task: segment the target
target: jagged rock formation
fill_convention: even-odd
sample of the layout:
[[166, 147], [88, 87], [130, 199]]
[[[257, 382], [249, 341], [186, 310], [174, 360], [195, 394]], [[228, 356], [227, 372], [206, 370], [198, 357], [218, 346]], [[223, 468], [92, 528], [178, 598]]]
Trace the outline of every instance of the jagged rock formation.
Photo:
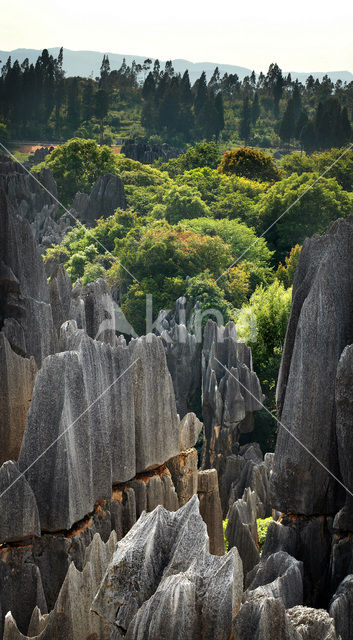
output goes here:
[[198, 456], [195, 448], [190, 448], [189, 450], [183, 451], [179, 455], [172, 458], [167, 462], [167, 466], [171, 474], [178, 498], [179, 506], [184, 506], [193, 495], [197, 492], [198, 482]]
[[[335, 381], [338, 362], [345, 346], [353, 342], [352, 303], [353, 273], [350, 267], [353, 247], [353, 217], [336, 220], [323, 236], [316, 236], [304, 242], [295, 277], [293, 292], [293, 303], [283, 353], [277, 391], [280, 421], [334, 474], [340, 476], [341, 471], [338, 458], [335, 407]], [[285, 429], [280, 426], [278, 436], [272, 476], [273, 504], [279, 510], [307, 515], [336, 513], [343, 501], [342, 488], [327, 472]]]
[[234, 502], [229, 511], [227, 525], [225, 535], [228, 542], [229, 548], [236, 547], [238, 550], [243, 563], [244, 575], [246, 577], [248, 573], [260, 560], [258, 546], [257, 525], [256, 520], [257, 516], [256, 499], [256, 495], [248, 487], [244, 493], [243, 498]]
[[60, 242], [65, 234], [72, 226], [73, 222], [69, 215], [65, 214], [58, 218], [58, 204], [54, 198], [58, 198], [57, 186], [50, 169], [43, 168], [40, 174], [33, 174], [48, 191], [44, 190], [36, 180], [32, 178], [20, 164], [11, 160], [5, 156], [0, 155], [0, 186], [4, 191], [13, 210], [30, 224], [35, 239], [43, 249], [54, 243]]
[[178, 413], [181, 419], [189, 412], [200, 406], [201, 386], [201, 360], [202, 342], [189, 329], [187, 317], [191, 310], [188, 305], [185, 297], [180, 297], [176, 302], [175, 309], [173, 313], [160, 312], [157, 321], [157, 328], [164, 342], [168, 367], [172, 377]]
[[350, 640], [353, 636], [353, 575], [348, 575], [339, 586], [332, 599], [329, 611], [331, 616], [334, 620], [337, 633], [341, 638], [341, 640]]
[[53, 145], [48, 147], [41, 147], [34, 150], [34, 152], [29, 155], [28, 162], [31, 165], [36, 165], [44, 161], [48, 154], [49, 155], [54, 149]]
[[231, 632], [232, 619], [239, 609], [242, 592], [242, 570], [240, 558], [235, 550], [220, 558], [209, 554], [206, 527], [199, 513], [198, 501], [196, 496], [174, 514], [158, 506], [152, 514], [143, 514], [125, 538], [119, 543], [91, 609], [116, 626], [128, 640], [147, 637], [151, 640], [163, 637], [184, 638], [198, 637], [203, 638], [228, 639]]
[[106, 218], [114, 213], [117, 208], [126, 209], [126, 201], [124, 187], [122, 181], [117, 175], [111, 174], [107, 174], [99, 177], [93, 186], [90, 195], [78, 192], [73, 200], [70, 211], [75, 217], [80, 219], [84, 224], [91, 225], [100, 217]]
[[197, 490], [200, 503], [200, 513], [206, 525], [210, 543], [210, 552], [214, 555], [223, 555], [225, 551], [222, 518], [222, 510], [219, 496], [217, 470], [213, 469], [198, 472], [198, 488]]
[[[352, 499], [352, 473], [350, 459], [352, 448], [352, 411], [351, 390], [353, 378], [352, 349], [350, 345], [353, 341], [352, 304], [353, 278], [350, 267], [353, 245], [353, 216], [334, 222], [325, 234], [305, 241], [294, 280], [292, 310], [285, 342], [277, 392], [280, 423], [271, 479], [272, 504], [286, 514], [279, 523], [271, 525], [265, 545], [264, 554], [283, 548], [304, 563], [304, 603], [316, 606], [326, 606], [340, 583], [353, 569], [353, 546], [350, 538], [353, 532]], [[333, 475], [347, 487], [346, 492]]]
[[7, 542], [12, 542], [36, 536], [40, 536], [40, 529], [39, 516], [34, 495], [29, 485], [24, 477], [21, 477], [16, 463], [12, 461], [7, 461], [0, 467], [0, 511], [1, 515], [0, 524], [0, 544]]
[[238, 454], [232, 453], [231, 441], [226, 442], [222, 437], [222, 430], [214, 430], [214, 438], [212, 444], [212, 455], [215, 463], [223, 472], [221, 476], [220, 491], [223, 513], [224, 518], [234, 502], [242, 497], [245, 489], [249, 487], [256, 494], [257, 516], [262, 518], [270, 516], [272, 511], [269, 494], [269, 484], [273, 454], [266, 454], [265, 459], [257, 442], [238, 447]]
[[55, 345], [52, 316], [49, 300], [49, 293], [42, 261], [28, 223], [13, 213], [4, 192], [0, 190], [0, 242], [1, 272], [0, 291], [1, 295], [0, 324], [1, 331], [7, 338], [13, 350], [20, 355], [29, 357], [33, 355], [38, 366], [47, 355], [54, 352]]
[[5, 335], [0, 330], [0, 368], [1, 374], [0, 397], [0, 439], [1, 443], [0, 456], [0, 464], [9, 459], [17, 459], [20, 450], [23, 434], [25, 429], [27, 413], [30, 405], [37, 368], [33, 357], [25, 358], [15, 353]]
[[286, 609], [303, 603], [303, 567], [301, 563], [285, 552], [277, 552], [265, 558], [263, 556], [260, 562], [248, 574], [245, 580], [246, 590], [243, 597], [244, 602], [257, 599], [259, 597], [270, 597], [281, 599]]
[[349, 531], [353, 532], [353, 473], [351, 459], [347, 453], [353, 451], [353, 399], [352, 395], [353, 381], [353, 345], [349, 345], [343, 351], [340, 358], [337, 369], [336, 382], [336, 427], [339, 465], [343, 483], [348, 489], [345, 495], [345, 504], [335, 517], [334, 528], [339, 531]]
[[155, 160], [160, 159], [165, 162], [178, 156], [182, 150], [174, 148], [167, 144], [149, 144], [141, 142], [137, 142], [133, 140], [126, 140], [120, 151], [129, 158], [145, 164], [152, 164]]
[[[111, 625], [98, 616], [90, 612], [90, 607], [113, 553], [116, 542], [116, 535], [113, 531], [106, 545], [97, 532], [91, 543], [86, 549], [82, 571], [77, 570], [73, 562], [69, 567], [54, 608], [46, 617], [41, 615], [40, 607], [33, 610], [26, 638], [36, 637], [40, 640], [61, 640], [68, 639], [73, 640], [95, 638], [102, 640], [110, 640], [111, 630]], [[24, 640], [24, 636], [19, 631], [16, 622], [12, 614], [8, 613], [5, 619], [4, 640]]]
[[257, 640], [266, 640], [270, 638], [281, 640], [338, 640], [333, 619], [327, 612], [321, 609], [314, 609], [302, 606], [303, 596], [303, 565], [285, 552], [277, 552], [262, 560], [248, 575], [246, 579], [247, 589], [243, 596], [243, 604], [234, 621], [234, 640], [244, 640], [250, 638]]
[[253, 430], [253, 412], [261, 408], [263, 397], [259, 381], [252, 368], [252, 361], [251, 350], [242, 342], [237, 340], [234, 323], [230, 322], [224, 327], [219, 327], [210, 319], [205, 327], [202, 355], [202, 410], [205, 429], [205, 441], [203, 467], [215, 466], [218, 471], [220, 486], [223, 481], [223, 475], [228, 455], [238, 452], [238, 441], [241, 433], [247, 433]]
[[[128, 481], [138, 473], [160, 465], [179, 452], [179, 436], [172, 385], [160, 339], [152, 335], [131, 342], [128, 347], [112, 347], [91, 339], [71, 321], [65, 325], [66, 350], [45, 360], [37, 375], [27, 425], [19, 458], [19, 468], [23, 471], [31, 465], [39, 453], [56, 442], [29, 470], [26, 476], [36, 496], [42, 528], [48, 531], [68, 529], [92, 510], [96, 501], [110, 497], [112, 484]], [[48, 395], [46, 389], [55, 387], [57, 393]], [[77, 389], [82, 389], [83, 393], [77, 395]]]

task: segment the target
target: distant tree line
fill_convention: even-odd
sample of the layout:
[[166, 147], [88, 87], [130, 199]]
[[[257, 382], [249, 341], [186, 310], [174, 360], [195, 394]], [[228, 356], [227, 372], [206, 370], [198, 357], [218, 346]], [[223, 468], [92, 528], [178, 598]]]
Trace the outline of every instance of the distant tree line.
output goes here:
[[153, 71], [149, 72], [142, 89], [143, 104], [141, 121], [148, 134], [158, 134], [164, 130], [173, 138], [179, 136], [182, 143], [193, 140], [218, 138], [224, 127], [224, 111], [221, 87], [214, 88], [210, 83], [207, 87], [206, 75], [204, 71], [192, 87], [187, 69], [183, 75], [175, 74], [171, 61], [166, 63], [165, 70], [161, 72], [158, 59], [154, 64]]
[[302, 148], [309, 152], [342, 146], [351, 140], [351, 121], [353, 109], [353, 83], [332, 82], [327, 75], [320, 81], [309, 76], [304, 84], [284, 75], [277, 64], [271, 64], [266, 75], [253, 72], [242, 80], [234, 73], [221, 76], [217, 66], [208, 83], [205, 72], [191, 86], [188, 70], [182, 75], [175, 72], [171, 61], [167, 61], [163, 70], [158, 60], [146, 59], [143, 64], [123, 62], [119, 70], [111, 70], [108, 56], [104, 55], [98, 78], [65, 77], [63, 69], [63, 49], [55, 59], [45, 48], [34, 65], [27, 59], [20, 63], [9, 58], [1, 69], [0, 84], [0, 112], [1, 136], [6, 136], [5, 126], [10, 138], [32, 139], [37, 138], [66, 139], [75, 135], [88, 138], [93, 137], [103, 142], [107, 129], [115, 136], [126, 136], [134, 126], [141, 137], [166, 141], [178, 146], [199, 140], [213, 140], [234, 141], [261, 147], [280, 146]]

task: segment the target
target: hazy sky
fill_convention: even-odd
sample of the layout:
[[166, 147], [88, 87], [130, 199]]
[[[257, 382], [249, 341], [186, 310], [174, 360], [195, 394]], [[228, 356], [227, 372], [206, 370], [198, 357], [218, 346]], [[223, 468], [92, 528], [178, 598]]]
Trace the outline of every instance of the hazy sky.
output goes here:
[[75, 50], [82, 49], [157, 57], [161, 59], [185, 58], [194, 62], [207, 61], [226, 63], [264, 70], [275, 60], [284, 70], [313, 71], [353, 70], [353, 2], [339, 0], [323, 3], [300, 0], [289, 3], [277, 0], [260, 1], [228, 0], [218, 1], [180, 0], [173, 2], [166, 0], [101, 0], [60, 0], [60, 2], [48, 0], [16, 0], [11, 3], [0, 0], [1, 15], [0, 34], [0, 49], [31, 48], [39, 49], [58, 45]]

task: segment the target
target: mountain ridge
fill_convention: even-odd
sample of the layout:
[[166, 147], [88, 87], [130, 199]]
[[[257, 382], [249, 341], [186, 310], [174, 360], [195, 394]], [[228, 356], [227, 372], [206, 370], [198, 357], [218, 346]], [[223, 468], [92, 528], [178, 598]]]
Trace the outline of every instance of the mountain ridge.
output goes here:
[[[63, 66], [67, 76], [78, 76], [86, 77], [99, 75], [100, 67], [104, 52], [89, 50], [73, 50], [64, 48], [64, 59]], [[175, 71], [182, 73], [188, 68], [190, 79], [193, 84], [204, 70], [209, 80], [214, 70], [218, 65], [221, 75], [228, 73], [236, 73], [241, 80], [247, 75], [251, 75], [252, 69], [235, 65], [203, 61], [195, 63], [182, 58], [172, 60]], [[293, 79], [297, 79], [302, 82], [310, 75], [321, 80], [326, 73], [334, 83], [339, 79], [348, 82], [353, 81], [353, 73], [347, 70], [340, 71], [311, 71], [307, 72], [283, 71], [284, 75], [291, 73]], [[43, 49], [18, 48], [10, 51], [0, 50], [0, 60], [3, 65], [9, 56], [14, 60], [19, 59], [20, 65], [27, 56], [31, 64], [41, 53]], [[117, 69], [121, 66], [123, 59], [129, 64], [134, 60], [141, 65], [148, 56], [141, 56], [127, 55], [108, 52], [111, 69]], [[53, 55], [57, 57], [60, 47], [52, 47], [47, 50]], [[165, 61], [160, 59], [162, 69]], [[152, 65], [156, 58], [152, 58]], [[263, 68], [264, 73], [268, 70]]]

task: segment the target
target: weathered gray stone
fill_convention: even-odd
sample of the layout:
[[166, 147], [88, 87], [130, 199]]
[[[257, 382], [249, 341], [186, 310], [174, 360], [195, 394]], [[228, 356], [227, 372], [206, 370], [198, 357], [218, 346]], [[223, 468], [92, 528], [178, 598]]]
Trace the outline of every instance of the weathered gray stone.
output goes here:
[[196, 449], [190, 448], [167, 461], [167, 466], [170, 472], [177, 495], [180, 507], [184, 506], [195, 493], [197, 493], [198, 487], [198, 457]]
[[350, 640], [353, 636], [353, 575], [348, 575], [341, 583], [338, 588], [332, 599], [329, 610], [330, 616], [334, 619], [337, 635], [341, 636], [341, 640]]
[[115, 305], [109, 287], [104, 279], [100, 278], [93, 283], [89, 283], [86, 287], [82, 289], [81, 293], [84, 304], [85, 314], [85, 326], [87, 334], [93, 339], [102, 341], [114, 346], [117, 344], [116, 332]]
[[[166, 354], [168, 368], [172, 377], [178, 413], [181, 419], [198, 404], [201, 391], [201, 343], [197, 341], [195, 335], [191, 334], [184, 324], [178, 324], [175, 318], [179, 319], [176, 311], [175, 316], [170, 321], [170, 328], [161, 332]], [[184, 447], [185, 450], [190, 447]]]
[[49, 284], [50, 303], [52, 311], [54, 327], [59, 338], [60, 328], [63, 323], [69, 319], [71, 319], [70, 312], [72, 285], [69, 277], [63, 265], [60, 264], [55, 267], [50, 279]]
[[[340, 475], [336, 440], [335, 393], [335, 381], [338, 361], [345, 346], [353, 342], [352, 305], [353, 271], [350, 267], [353, 247], [353, 217], [336, 220], [322, 237], [316, 236], [304, 242], [294, 280], [292, 309], [287, 331], [277, 389], [279, 417], [286, 428], [279, 426], [272, 478], [273, 506], [282, 511], [309, 515], [335, 513], [342, 504], [344, 497], [342, 487], [326, 472], [327, 467], [336, 477]], [[315, 455], [323, 466], [304, 449], [302, 445]]]
[[[222, 478], [226, 463], [225, 459], [229, 455], [237, 452], [238, 441], [241, 433], [247, 433], [253, 429], [252, 413], [261, 408], [263, 397], [259, 381], [255, 373], [252, 369], [252, 358], [250, 348], [237, 339], [235, 324], [231, 321], [224, 327], [219, 327], [213, 320], [208, 320], [205, 328], [202, 355], [202, 410], [205, 429], [205, 443], [203, 461], [203, 469], [215, 464], [215, 452], [217, 448], [219, 482], [221, 487], [223, 483]], [[225, 444], [224, 450], [221, 443]]]
[[235, 549], [222, 558], [209, 555], [206, 527], [199, 513], [197, 496], [173, 514], [158, 506], [151, 514], [143, 513], [136, 524], [124, 539], [120, 541], [91, 609], [115, 625], [128, 639], [148, 637], [152, 639], [171, 637], [179, 638], [181, 632], [194, 634], [203, 639], [209, 638], [228, 639], [230, 635], [232, 619], [239, 609], [242, 591], [242, 571], [240, 557]]
[[[96, 501], [110, 498], [112, 484], [128, 481], [138, 473], [160, 466], [168, 459], [179, 452], [179, 433], [173, 389], [161, 340], [155, 336], [144, 337], [131, 342], [128, 347], [113, 347], [90, 339], [83, 331], [75, 329], [75, 322], [63, 324], [61, 338], [68, 350], [47, 358], [37, 376], [26, 430], [19, 459], [20, 470], [24, 471], [36, 460], [26, 476], [36, 496], [42, 529], [49, 531], [68, 529], [92, 511]], [[48, 393], [48, 389], [55, 389], [55, 394]], [[37, 460], [38, 455], [45, 451], [44, 455]]]
[[302, 636], [294, 629], [287, 615], [283, 604], [280, 599], [268, 597], [260, 597], [256, 600], [252, 600], [243, 604], [239, 612], [234, 621], [234, 640], [302, 640]]
[[0, 293], [1, 297], [0, 318], [0, 327], [15, 352], [23, 356], [34, 356], [38, 367], [47, 355], [54, 352], [55, 348], [54, 332], [51, 309], [49, 303], [49, 294], [43, 264], [29, 225], [12, 211], [4, 192], [0, 189], [0, 253], [1, 259], [0, 278]]
[[235, 546], [238, 550], [243, 563], [245, 577], [260, 560], [258, 547], [257, 528], [256, 520], [257, 516], [256, 505], [256, 494], [249, 489], [245, 490], [243, 498], [236, 501], [232, 506], [230, 510], [225, 535], [230, 548]]
[[353, 379], [353, 344], [345, 348], [341, 356], [338, 364], [336, 382], [336, 427], [339, 463], [342, 480], [347, 489], [346, 493], [344, 506], [336, 516], [333, 528], [347, 532], [353, 532], [353, 474], [351, 456], [353, 452], [353, 399], [352, 395]]
[[91, 226], [98, 218], [103, 217], [105, 218], [113, 214], [117, 208], [126, 209], [126, 202], [125, 193], [123, 184], [119, 176], [111, 174], [107, 174], [98, 178], [93, 187], [89, 196], [79, 193], [77, 193], [71, 207], [71, 212], [79, 217], [81, 221]]
[[161, 339], [150, 333], [148, 336], [133, 340], [129, 344], [131, 361], [138, 360], [133, 369], [133, 389], [135, 413], [136, 470], [137, 473], [160, 466], [167, 460], [179, 453], [179, 434], [174, 392], [171, 378], [166, 363], [165, 355]]
[[291, 623], [302, 639], [303, 640], [339, 640], [335, 630], [334, 621], [325, 610], [319, 609], [314, 609], [307, 607], [297, 606], [287, 611], [287, 615]]
[[194, 413], [187, 413], [184, 417], [179, 424], [179, 439], [180, 451], [185, 451], [195, 446], [197, 442], [199, 434], [202, 432], [203, 425], [198, 419]]
[[286, 609], [303, 604], [303, 569], [302, 562], [297, 561], [291, 556], [285, 552], [277, 552], [265, 558], [247, 574], [245, 581], [247, 589], [244, 594], [243, 601], [255, 600], [259, 597], [268, 597], [280, 599], [283, 603]]
[[0, 396], [0, 464], [9, 459], [17, 459], [19, 453], [26, 424], [26, 420], [32, 396], [34, 381], [37, 369], [34, 358], [24, 358], [14, 352], [4, 334], [0, 331], [0, 369], [1, 373]]
[[176, 157], [181, 153], [181, 149], [174, 148], [167, 144], [150, 144], [142, 142], [138, 142], [132, 139], [124, 142], [121, 151], [125, 156], [141, 163], [148, 164], [152, 164], [156, 159], [161, 159], [165, 162]]
[[36, 536], [40, 536], [40, 527], [38, 511], [34, 495], [29, 485], [24, 476], [21, 476], [16, 463], [12, 461], [7, 461], [0, 467], [0, 543], [17, 541]]
[[[111, 626], [108, 622], [90, 612], [90, 606], [104, 573], [113, 553], [116, 542], [116, 536], [114, 531], [105, 545], [98, 534], [95, 535], [90, 545], [86, 550], [83, 571], [76, 570], [75, 563], [71, 563], [58, 597], [55, 607], [49, 614], [43, 618], [38, 611], [33, 613], [30, 624], [31, 629], [39, 640], [61, 640], [65, 639], [76, 640], [99, 638], [101, 640], [110, 640]], [[5, 620], [4, 640], [23, 640], [16, 624], [17, 620], [16, 616], [8, 616]]]
[[299, 516], [282, 516], [281, 522], [270, 522], [261, 558], [265, 558], [278, 551], [285, 551], [298, 560], [303, 562], [304, 572], [303, 584], [304, 588], [304, 603], [310, 606], [327, 606], [329, 597], [328, 591], [331, 545], [332, 527], [332, 518], [318, 517], [307, 518]]
[[0, 583], [2, 587], [0, 591], [0, 608], [2, 612], [3, 620], [7, 613], [11, 611], [17, 623], [19, 629], [21, 633], [26, 634], [33, 610], [37, 605], [43, 613], [47, 613], [47, 606], [43, 590], [40, 572], [38, 568], [31, 560], [30, 549], [18, 547], [8, 547], [1, 552], [0, 573]]
[[220, 556], [224, 555], [225, 551], [223, 529], [221, 504], [219, 494], [217, 473], [216, 469], [211, 469], [198, 472], [198, 495], [200, 503], [200, 513], [207, 526], [207, 531], [209, 539], [209, 549], [211, 554]]

